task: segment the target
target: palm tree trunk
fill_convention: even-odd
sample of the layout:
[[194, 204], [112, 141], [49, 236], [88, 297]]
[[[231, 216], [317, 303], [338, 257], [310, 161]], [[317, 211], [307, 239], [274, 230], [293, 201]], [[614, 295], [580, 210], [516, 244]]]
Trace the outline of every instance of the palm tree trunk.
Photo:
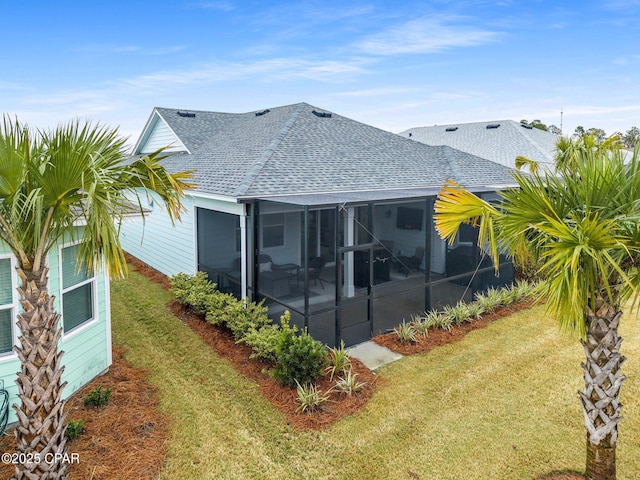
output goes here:
[[27, 461], [16, 465], [16, 479], [63, 479], [67, 477], [67, 463], [63, 461], [66, 450], [64, 403], [61, 396], [65, 383], [61, 383], [62, 368], [61, 359], [63, 353], [58, 351], [58, 344], [62, 331], [59, 325], [60, 316], [54, 312], [53, 297], [49, 296], [47, 286], [48, 268], [44, 267], [39, 271], [33, 271], [26, 268], [18, 268], [18, 273], [22, 281], [19, 290], [23, 311], [18, 317], [18, 324], [20, 332], [20, 346], [14, 347], [22, 365], [17, 382], [21, 407], [14, 405], [18, 418], [18, 424], [15, 430], [18, 453]]
[[599, 298], [595, 313], [590, 311], [587, 315], [587, 335], [583, 344], [587, 362], [582, 364], [584, 375], [585, 391], [580, 393], [587, 432], [586, 480], [616, 480], [616, 446], [618, 434], [618, 424], [621, 419], [620, 412], [622, 405], [619, 400], [621, 385], [625, 378], [619, 371], [625, 359], [619, 352], [622, 341], [618, 334], [618, 327], [622, 313], [618, 308]]

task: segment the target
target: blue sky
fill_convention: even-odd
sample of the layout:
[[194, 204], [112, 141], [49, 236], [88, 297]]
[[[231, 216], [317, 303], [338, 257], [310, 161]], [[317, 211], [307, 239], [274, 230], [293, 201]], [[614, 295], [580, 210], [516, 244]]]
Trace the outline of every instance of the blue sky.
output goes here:
[[607, 134], [640, 125], [640, 0], [584, 1], [509, 0], [497, 1], [309, 1], [305, 2], [220, 0], [137, 1], [36, 1], [4, 3], [2, 12], [4, 44], [0, 74], [0, 97], [2, 110], [37, 128], [48, 128], [75, 118], [89, 119], [118, 127], [135, 141], [155, 106], [243, 113], [302, 101], [396, 133], [414, 126], [506, 119], [537, 119], [560, 127], [562, 108], [564, 134], [572, 134], [576, 126], [603, 128]]

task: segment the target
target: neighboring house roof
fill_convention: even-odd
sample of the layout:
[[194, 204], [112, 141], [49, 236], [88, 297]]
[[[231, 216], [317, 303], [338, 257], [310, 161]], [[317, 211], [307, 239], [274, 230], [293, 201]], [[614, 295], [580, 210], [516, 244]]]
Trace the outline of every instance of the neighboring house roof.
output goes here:
[[329, 194], [382, 191], [401, 189], [428, 189], [435, 192], [448, 178], [468, 187], [513, 184], [512, 170], [501, 165], [446, 146], [428, 146], [304, 103], [245, 113], [229, 113], [155, 108], [134, 150], [134, 154], [148, 153], [163, 145], [156, 140], [161, 137], [165, 145], [172, 143], [174, 154], [163, 162], [169, 171], [194, 170], [194, 181], [199, 192], [247, 199], [279, 195]]
[[559, 136], [547, 131], [542, 130], [510, 120], [470, 123], [411, 128], [400, 133], [400, 135], [428, 145], [446, 145], [515, 169], [515, 157], [524, 156], [539, 163], [543, 167], [553, 170], [555, 149]]

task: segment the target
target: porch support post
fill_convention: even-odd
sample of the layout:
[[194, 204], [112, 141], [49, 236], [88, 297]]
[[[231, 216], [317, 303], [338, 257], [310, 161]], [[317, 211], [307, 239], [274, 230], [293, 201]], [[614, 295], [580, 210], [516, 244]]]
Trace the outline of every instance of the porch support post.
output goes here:
[[248, 261], [247, 242], [246, 233], [247, 227], [246, 204], [243, 211], [243, 213], [239, 219], [240, 228], [241, 250], [241, 298], [244, 298], [248, 296], [248, 278], [247, 273]]
[[[343, 268], [344, 276], [343, 297], [350, 298], [355, 295], [354, 276], [354, 251], [344, 252], [344, 263]], [[355, 207], [345, 208], [346, 215], [344, 217], [344, 246], [346, 247], [354, 245], [355, 239]]]
[[[309, 299], [309, 244], [309, 207], [305, 205], [303, 216], [303, 259], [302, 266], [304, 269], [304, 317], [305, 329], [309, 329], [310, 306]], [[313, 252], [314, 257], [317, 252]], [[319, 223], [319, 215], [317, 218]]]

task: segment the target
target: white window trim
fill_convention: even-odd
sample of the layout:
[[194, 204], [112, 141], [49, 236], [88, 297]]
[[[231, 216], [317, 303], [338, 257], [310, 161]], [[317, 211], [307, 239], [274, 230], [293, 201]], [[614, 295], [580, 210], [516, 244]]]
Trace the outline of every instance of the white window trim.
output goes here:
[[[12, 330], [12, 346], [16, 346], [18, 343], [18, 328], [16, 324], [17, 320], [17, 314], [19, 306], [19, 299], [17, 291], [18, 283], [18, 276], [16, 270], [16, 262], [15, 257], [11, 254], [0, 254], [0, 260], [9, 258], [10, 262], [11, 273], [12, 291], [12, 322], [11, 326]], [[11, 360], [15, 360], [17, 358], [17, 354], [13, 351], [1, 354], [0, 355], [0, 363]]]
[[[97, 303], [98, 302], [97, 281], [98, 272], [94, 271], [90, 278], [71, 287], [64, 289], [62, 253], [63, 249], [80, 244], [82, 242], [69, 242], [59, 246], [58, 255], [59, 282], [60, 292], [60, 299], [59, 304], [61, 319], [62, 339], [70, 338], [92, 326], [98, 322], [99, 318]], [[84, 322], [68, 331], [64, 330], [64, 318], [63, 297], [65, 293], [90, 283], [92, 283], [92, 318]]]

